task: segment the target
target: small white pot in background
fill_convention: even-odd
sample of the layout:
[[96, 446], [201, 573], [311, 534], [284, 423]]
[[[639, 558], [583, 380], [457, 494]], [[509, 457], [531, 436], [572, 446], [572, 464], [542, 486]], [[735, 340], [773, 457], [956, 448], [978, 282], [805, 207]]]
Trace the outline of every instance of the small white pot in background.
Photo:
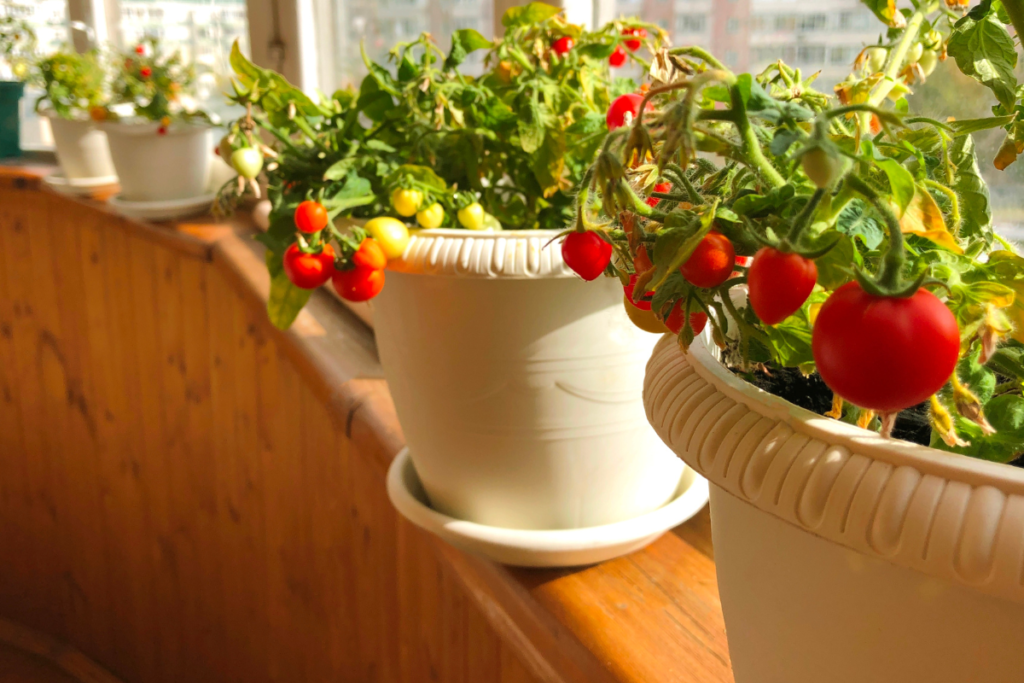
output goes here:
[[68, 120], [51, 113], [47, 115], [53, 136], [58, 160], [65, 178], [69, 181], [109, 178], [112, 182], [116, 181], [116, 173], [111, 157], [106, 133], [92, 120]]
[[213, 142], [212, 127], [205, 124], [171, 124], [163, 135], [157, 131], [162, 127], [157, 123], [138, 123], [122, 121], [100, 124], [108, 137], [111, 156], [121, 184], [120, 199], [133, 202], [150, 202], [182, 200], [203, 196], [209, 192]]
[[653, 350], [643, 390], [648, 418], [665, 443], [711, 484], [711, 521], [718, 580], [736, 683], [1019, 683], [1024, 677], [1024, 651], [1013, 640], [1024, 621], [1024, 470], [896, 440], [812, 413], [743, 381], [716, 360], [717, 350], [702, 336], [686, 355], [667, 337]]
[[380, 357], [413, 464], [433, 508], [456, 519], [511, 529], [573, 529], [620, 522], [657, 510], [675, 497], [684, 469], [645, 421], [641, 395], [644, 367], [657, 338], [633, 327], [622, 307], [622, 287], [612, 278], [585, 283], [564, 266], [555, 231], [513, 231], [479, 232], [443, 229], [415, 231], [403, 258], [390, 264], [384, 289], [374, 303], [374, 322]]

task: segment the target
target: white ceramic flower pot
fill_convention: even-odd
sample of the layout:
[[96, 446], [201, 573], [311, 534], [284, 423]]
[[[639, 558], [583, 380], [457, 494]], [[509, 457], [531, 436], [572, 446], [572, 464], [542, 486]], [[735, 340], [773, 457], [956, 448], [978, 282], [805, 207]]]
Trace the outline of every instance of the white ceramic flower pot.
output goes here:
[[47, 114], [55, 144], [57, 157], [64, 176], [69, 181], [108, 178], [113, 182], [116, 178], [116, 173], [111, 157], [106, 134], [95, 122], [88, 120], [71, 120], [62, 118], [54, 114]]
[[557, 233], [551, 231], [491, 232], [431, 230], [415, 232], [403, 259], [391, 263], [383, 291], [374, 302], [374, 318], [380, 356], [415, 468], [434, 509], [453, 517], [491, 526], [519, 529], [564, 529], [595, 526], [629, 519], [661, 507], [674, 496], [684, 470], [645, 421], [641, 393], [645, 363], [657, 338], [634, 328], [623, 311], [621, 286], [609, 278], [586, 284], [563, 264], [558, 243], [544, 247]]
[[199, 197], [209, 193], [212, 141], [212, 127], [205, 125], [171, 125], [163, 135], [158, 132], [159, 123], [110, 122], [101, 125], [108, 137], [111, 155], [122, 189], [120, 199], [135, 202], [151, 202], [181, 200]]
[[660, 436], [680, 457], [710, 481], [712, 528], [720, 590], [736, 683], [1006, 683], [1024, 681], [1024, 651], [1014, 639], [1024, 622], [1024, 471], [895, 440], [811, 413], [744, 382], [723, 367], [700, 339], [685, 356], [671, 338], [659, 342], [650, 361], [644, 389], [648, 417]]

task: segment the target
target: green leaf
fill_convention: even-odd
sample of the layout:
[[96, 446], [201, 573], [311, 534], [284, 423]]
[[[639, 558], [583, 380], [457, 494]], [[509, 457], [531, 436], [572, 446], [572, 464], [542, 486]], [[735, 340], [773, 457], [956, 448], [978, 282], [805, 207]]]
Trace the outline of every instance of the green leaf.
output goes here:
[[267, 267], [271, 275], [271, 285], [267, 308], [268, 316], [272, 324], [276, 327], [283, 330], [290, 327], [311, 296], [312, 291], [299, 288], [290, 281], [285, 273], [281, 264], [281, 254], [268, 250], [265, 256]]
[[910, 171], [894, 159], [876, 156], [876, 162], [888, 178], [893, 198], [899, 206], [901, 213], [907, 209], [913, 199], [915, 192], [914, 178]]
[[960, 233], [961, 237], [970, 238], [990, 231], [992, 222], [991, 204], [988, 186], [982, 178], [975, 151], [973, 138], [969, 134], [953, 140], [949, 147], [949, 153], [956, 166], [953, 187], [960, 199], [960, 210], [962, 218]]
[[[607, 59], [615, 50], [615, 45], [611, 43], [598, 43], [594, 42], [579, 46], [575, 51], [582, 57], [589, 58], [594, 60], [603, 61]], [[625, 92], [630, 92], [636, 89], [634, 88]]]
[[429, 167], [410, 164], [404, 164], [396, 169], [385, 181], [386, 186], [392, 186], [400, 184], [402, 180], [407, 179], [423, 184], [428, 188], [437, 190], [441, 192], [447, 191], [447, 185], [444, 180], [440, 177]]
[[518, 125], [520, 144], [524, 152], [531, 154], [537, 151], [543, 142], [545, 134], [543, 107], [535, 93], [528, 101], [527, 106], [521, 110]]
[[955, 120], [947, 124], [955, 130], [955, 136], [960, 136], [988, 129], [1006, 126], [1013, 121], [1014, 115], [1008, 115], [1006, 116], [999, 116], [976, 119], [971, 119]]
[[833, 248], [820, 258], [816, 259], [815, 263], [818, 269], [818, 283], [827, 290], [833, 291], [852, 279], [851, 265], [855, 258], [856, 250], [851, 237], [843, 235]]
[[348, 157], [340, 160], [331, 165], [325, 172], [323, 178], [329, 181], [337, 181], [342, 179], [355, 167], [358, 162], [357, 157]]
[[492, 43], [477, 31], [471, 28], [455, 30], [452, 35], [452, 46], [443, 68], [449, 70], [457, 68], [466, 58], [471, 53], [480, 49], [488, 49], [492, 47]]
[[863, 4], [871, 10], [879, 20], [889, 26], [893, 26], [896, 15], [896, 4], [895, 0], [862, 0]]
[[804, 137], [803, 133], [779, 127], [776, 131], [770, 146], [771, 153], [775, 156], [782, 156], [786, 153], [790, 146]]
[[561, 9], [541, 2], [532, 2], [523, 6], [513, 7], [507, 10], [502, 18], [502, 25], [507, 29], [540, 23], [547, 20], [561, 12]]
[[605, 116], [596, 112], [587, 112], [586, 115], [575, 122], [566, 129], [566, 133], [573, 136], [587, 136], [600, 133], [604, 133], [607, 129]]
[[811, 346], [812, 331], [800, 317], [794, 316], [774, 326], [765, 326], [765, 330], [771, 341], [775, 351], [777, 361], [787, 367], [795, 367], [805, 364], [814, 362]]
[[373, 121], [378, 122], [383, 120], [387, 113], [396, 108], [392, 96], [381, 88], [377, 80], [371, 75], [367, 75], [362, 81], [356, 106], [360, 111]]
[[947, 46], [948, 54], [954, 58], [960, 70], [991, 89], [1000, 103], [1008, 110], [1013, 110], [1017, 83], [1014, 71], [1017, 61], [1013, 39], [995, 14], [990, 13], [980, 18], [974, 12], [956, 21]]
[[873, 215], [869, 207], [860, 198], [855, 198], [848, 203], [839, 214], [837, 222], [836, 229], [852, 238], [860, 238], [867, 248], [872, 250], [879, 246], [883, 240], [885, 233], [878, 221]]
[[677, 270], [670, 274], [664, 282], [654, 293], [652, 297], [652, 310], [657, 313], [663, 312], [669, 303], [686, 297], [693, 288], [693, 286], [685, 280], [680, 272]]
[[562, 132], [555, 130], [548, 130], [544, 144], [537, 149], [531, 160], [531, 168], [537, 181], [541, 188], [544, 197], [550, 197], [560, 189], [565, 163], [566, 139]]
[[958, 416], [954, 418], [956, 428], [961, 437], [969, 441], [971, 445], [964, 447], [949, 447], [933, 432], [932, 447], [982, 459], [999, 462], [1010, 462], [1024, 452], [1024, 397], [1012, 394], [1007, 394], [991, 399], [985, 407], [985, 415], [992, 427], [996, 430], [996, 434], [984, 435], [976, 424]]

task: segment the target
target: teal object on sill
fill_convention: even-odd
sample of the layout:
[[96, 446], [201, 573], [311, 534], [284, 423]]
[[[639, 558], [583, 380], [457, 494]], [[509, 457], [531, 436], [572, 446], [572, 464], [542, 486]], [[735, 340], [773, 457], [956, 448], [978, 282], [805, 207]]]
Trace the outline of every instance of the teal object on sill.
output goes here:
[[19, 104], [24, 91], [24, 83], [17, 81], [0, 81], [0, 158], [16, 157], [21, 155], [20, 140], [20, 117]]

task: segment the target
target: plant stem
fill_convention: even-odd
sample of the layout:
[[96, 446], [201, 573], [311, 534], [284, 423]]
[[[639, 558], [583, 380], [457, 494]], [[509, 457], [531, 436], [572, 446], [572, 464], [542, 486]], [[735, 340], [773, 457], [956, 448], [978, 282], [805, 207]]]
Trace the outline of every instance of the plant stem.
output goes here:
[[729, 87], [732, 107], [735, 113], [736, 119], [735, 124], [738, 129], [743, 143], [744, 151], [749, 161], [764, 182], [773, 188], [777, 188], [785, 185], [785, 180], [764, 155], [755, 132], [748, 119], [744, 101], [737, 85], [733, 84]]
[[680, 55], [688, 55], [696, 57], [702, 60], [713, 68], [728, 71], [726, 67], [712, 55], [701, 48], [694, 46], [685, 46], [669, 50], [669, 54]]
[[790, 246], [797, 247], [800, 243], [800, 238], [803, 231], [809, 223], [825, 193], [825, 189], [819, 188], [813, 194], [795, 219], [786, 239]]
[[847, 181], [855, 191], [863, 195], [882, 216], [886, 225], [889, 239], [889, 243], [877, 276], [877, 281], [883, 290], [894, 290], [900, 282], [905, 258], [904, 251], [904, 243], [901, 227], [898, 219], [889, 206], [870, 186], [855, 174], [851, 173], [847, 177]]
[[[897, 77], [907, 53], [916, 38], [925, 17], [925, 11], [923, 5], [916, 9], [908, 22], [900, 41], [894, 49], [890, 51], [882, 78], [871, 90], [866, 104], [877, 107], [885, 99], [895, 86]], [[868, 113], [862, 113], [860, 117], [863, 129], [868, 130]]]
[[703, 199], [694, 187], [690, 181], [686, 178], [685, 174], [681, 174], [680, 179], [683, 184], [689, 198], [690, 203], [696, 206], [703, 204]]

